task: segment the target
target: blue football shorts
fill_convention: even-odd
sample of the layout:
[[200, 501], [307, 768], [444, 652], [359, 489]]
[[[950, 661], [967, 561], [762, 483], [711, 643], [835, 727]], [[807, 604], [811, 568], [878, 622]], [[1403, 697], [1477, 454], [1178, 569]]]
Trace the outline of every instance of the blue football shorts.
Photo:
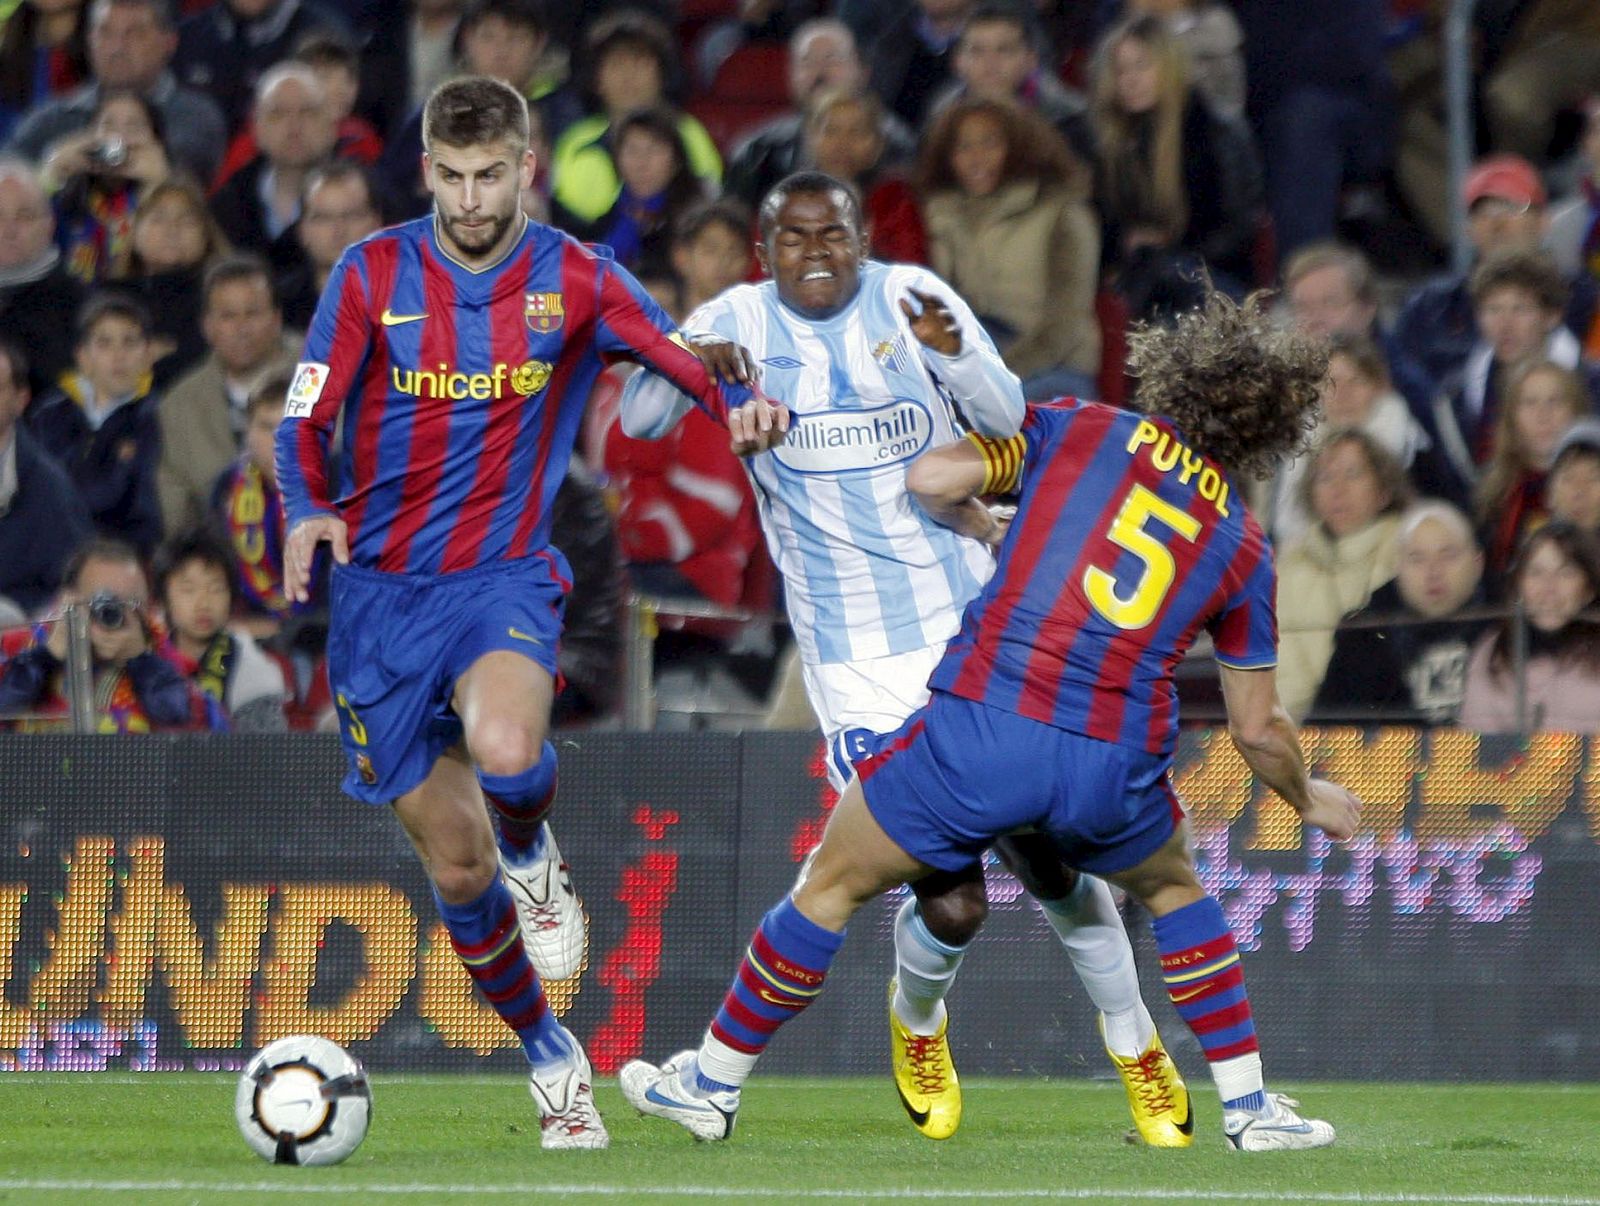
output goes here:
[[930, 867], [950, 872], [967, 866], [999, 836], [1030, 828], [1051, 835], [1066, 865], [1096, 873], [1121, 871], [1137, 865], [1169, 839], [1184, 814], [1169, 779], [1170, 757], [1095, 739], [944, 692], [935, 692], [927, 705], [856, 767], [867, 805], [888, 836], [905, 851]]
[[343, 744], [351, 766], [341, 785], [347, 794], [366, 802], [387, 804], [422, 783], [441, 754], [460, 740], [464, 729], [451, 704], [456, 681], [482, 654], [502, 650], [523, 654], [556, 677], [564, 597], [570, 586], [570, 569], [560, 552], [551, 547], [536, 555], [444, 575], [407, 575], [381, 572], [349, 565], [333, 567], [327, 665]]

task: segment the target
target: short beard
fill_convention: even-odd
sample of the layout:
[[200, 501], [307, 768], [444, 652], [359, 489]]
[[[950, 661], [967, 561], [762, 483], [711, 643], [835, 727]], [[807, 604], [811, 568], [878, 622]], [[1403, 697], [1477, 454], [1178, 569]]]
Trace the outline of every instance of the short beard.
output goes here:
[[480, 255], [492, 249], [505, 233], [516, 217], [515, 209], [512, 213], [496, 217], [485, 227], [476, 232], [459, 230], [460, 218], [442, 218], [441, 223], [452, 242], [463, 252], [469, 255]]

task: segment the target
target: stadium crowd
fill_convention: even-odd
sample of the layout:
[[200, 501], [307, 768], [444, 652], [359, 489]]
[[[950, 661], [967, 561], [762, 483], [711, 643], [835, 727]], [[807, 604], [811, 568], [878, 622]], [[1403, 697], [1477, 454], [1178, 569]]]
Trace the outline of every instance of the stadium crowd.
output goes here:
[[[454, 72], [493, 75], [528, 97], [540, 169], [525, 212], [614, 251], [678, 322], [731, 285], [754, 277], [752, 211], [786, 173], [814, 167], [855, 184], [879, 259], [928, 265], [968, 302], [1032, 400], [1070, 394], [1124, 404], [1126, 330], [1191, 308], [1208, 280], [1236, 296], [1275, 286], [1283, 321], [1329, 341], [1332, 361], [1312, 450], [1254, 489], [1250, 503], [1278, 546], [1283, 700], [1295, 718], [1462, 723], [1488, 732], [1600, 726], [1600, 378], [1600, 8], [1590, 0], [1496, 0], [1477, 5], [1473, 63], [1480, 160], [1450, 197], [1444, 158], [1442, 0], [898, 0], [660, 0], [642, 5], [499, 0], [9, 0], [0, 19], [0, 726], [33, 730], [64, 724], [65, 605], [89, 606], [95, 702], [103, 731], [328, 725], [324, 595], [291, 604], [282, 587], [284, 529], [271, 447], [307, 322], [344, 247], [430, 204], [419, 168], [422, 101]], [[748, 478], [709, 419], [694, 414], [662, 442], [629, 438], [616, 421], [622, 366], [602, 376], [557, 508], [555, 541], [573, 566], [556, 721], [594, 724], [617, 712], [624, 586], [765, 618], [779, 604]], [[766, 621], [695, 618], [660, 639], [661, 667], [707, 665], [763, 697], [777, 661]], [[1441, 273], [1453, 206], [1464, 212], [1474, 260], [1466, 273]]]

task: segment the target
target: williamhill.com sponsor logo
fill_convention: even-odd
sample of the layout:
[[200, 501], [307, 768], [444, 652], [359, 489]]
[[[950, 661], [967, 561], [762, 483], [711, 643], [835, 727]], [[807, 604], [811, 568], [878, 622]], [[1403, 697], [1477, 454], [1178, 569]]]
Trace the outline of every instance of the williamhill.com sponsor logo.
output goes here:
[[932, 416], [921, 403], [905, 399], [867, 410], [836, 410], [796, 415], [787, 438], [772, 453], [786, 467], [800, 473], [836, 473], [878, 469], [913, 459], [927, 448], [933, 432]]

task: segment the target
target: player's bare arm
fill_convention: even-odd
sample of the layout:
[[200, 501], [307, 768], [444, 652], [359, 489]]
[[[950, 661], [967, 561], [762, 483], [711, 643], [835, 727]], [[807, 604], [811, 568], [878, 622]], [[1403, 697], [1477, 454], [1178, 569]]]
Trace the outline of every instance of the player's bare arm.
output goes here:
[[1253, 773], [1294, 807], [1305, 822], [1320, 829], [1338, 841], [1354, 836], [1362, 804], [1352, 792], [1330, 781], [1310, 778], [1302, 755], [1295, 725], [1278, 700], [1273, 668], [1247, 670], [1220, 665], [1220, 672], [1230, 736]]
[[908, 298], [899, 299], [899, 307], [908, 320], [912, 334], [924, 347], [946, 356], [959, 356], [963, 345], [959, 323], [945, 301], [936, 295], [915, 289], [907, 290], [916, 303], [915, 308]]
[[924, 454], [910, 466], [906, 480], [908, 490], [927, 514], [938, 523], [993, 547], [1003, 539], [1008, 526], [980, 501], [979, 494], [986, 480], [987, 464], [978, 448], [970, 440], [961, 440]]
[[331, 515], [313, 515], [295, 525], [285, 541], [284, 560], [284, 588], [290, 602], [299, 603], [309, 601], [311, 570], [317, 546], [325, 541], [330, 545], [335, 561], [341, 565], [349, 564], [348, 528], [343, 520]]

